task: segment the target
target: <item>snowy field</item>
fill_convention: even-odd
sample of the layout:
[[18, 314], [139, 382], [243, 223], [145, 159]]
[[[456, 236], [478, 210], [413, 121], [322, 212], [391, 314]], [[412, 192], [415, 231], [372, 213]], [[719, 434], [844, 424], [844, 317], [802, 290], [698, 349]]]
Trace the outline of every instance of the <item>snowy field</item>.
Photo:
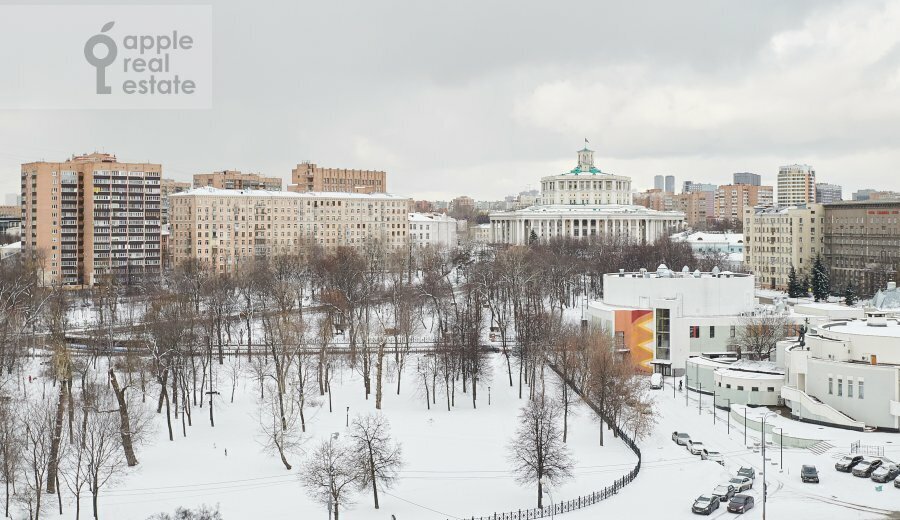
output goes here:
[[[411, 359], [398, 397], [395, 382], [386, 383], [383, 413], [389, 419], [394, 438], [401, 443], [406, 464], [395, 487], [380, 494], [381, 510], [374, 510], [371, 491], [356, 493], [354, 506], [340, 517], [351, 519], [423, 519], [449, 519], [536, 506], [536, 488], [517, 484], [509, 469], [507, 446], [515, 430], [518, 411], [524, 401], [519, 401], [516, 388], [509, 388], [504, 357], [497, 355], [491, 357], [493, 380], [479, 388], [478, 410], [472, 410], [471, 398], [457, 389], [455, 409], [448, 412], [440, 394], [429, 412], [413, 378], [415, 362]], [[234, 404], [228, 403], [230, 388], [220, 375], [222, 396], [215, 410], [216, 428], [210, 428], [206, 409], [193, 411], [194, 424], [184, 439], [177, 424], [175, 442], [168, 442], [164, 416], [157, 416], [156, 440], [139, 451], [140, 466], [101, 495], [100, 519], [141, 520], [154, 513], [203, 504], [219, 504], [225, 519], [286, 519], [328, 518], [324, 508], [308, 499], [298, 480], [296, 469], [303, 457], [299, 454], [289, 459], [296, 471], [286, 471], [276, 456], [261, 452], [256, 414], [259, 385], [249, 376], [239, 383]], [[554, 498], [569, 498], [601, 489], [630, 470], [637, 458], [607, 431], [605, 448], [599, 446], [599, 427], [586, 407], [580, 405], [570, 420], [569, 445], [576, 460], [575, 478], [553, 491]], [[329, 414], [327, 405], [308, 411], [308, 449], [334, 432], [344, 435], [347, 405], [350, 417], [374, 411], [374, 398], [365, 402], [360, 377], [346, 370], [333, 381], [334, 413]], [[491, 385], [491, 405], [487, 404], [487, 385]]]

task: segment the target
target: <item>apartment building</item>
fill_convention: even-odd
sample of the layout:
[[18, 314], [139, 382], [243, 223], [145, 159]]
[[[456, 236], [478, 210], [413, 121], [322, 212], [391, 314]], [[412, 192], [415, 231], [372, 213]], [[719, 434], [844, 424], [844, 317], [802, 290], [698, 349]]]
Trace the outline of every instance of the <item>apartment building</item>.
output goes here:
[[779, 167], [777, 181], [777, 206], [783, 207], [814, 203], [816, 200], [816, 183], [815, 172], [811, 166], [803, 164], [794, 164]]
[[842, 201], [842, 186], [830, 183], [817, 183], [815, 188], [816, 194], [816, 202], [824, 204], [833, 203]]
[[221, 189], [228, 189], [241, 190], [246, 189], [253, 190], [282, 191], [283, 180], [279, 177], [266, 177], [256, 173], [243, 173], [239, 171], [230, 170], [221, 171], [203, 174], [195, 174], [193, 177], [193, 187], [211, 187]]
[[168, 199], [169, 195], [189, 190], [192, 186], [190, 182], [177, 181], [173, 179], [168, 179], [162, 178], [160, 184], [161, 223], [164, 225], [168, 224], [168, 212], [169, 204]]
[[760, 286], [766, 288], [787, 289], [790, 267], [794, 267], [799, 278], [810, 275], [816, 255], [825, 253], [825, 211], [823, 206], [818, 204], [811, 204], [803, 206], [793, 206], [784, 208], [744, 209], [744, 233], [745, 237], [744, 256], [745, 264], [751, 272], [755, 274]]
[[695, 229], [706, 225], [708, 220], [714, 217], [714, 211], [715, 193], [707, 191], [693, 191], [672, 196], [673, 205], [672, 209], [681, 212], [685, 213], [685, 220], [688, 226]]
[[853, 283], [860, 295], [869, 296], [892, 281], [897, 281], [897, 273], [900, 268], [900, 200], [845, 202], [824, 205], [825, 263], [829, 267], [832, 289], [843, 290], [848, 283]]
[[332, 192], [355, 193], [387, 193], [386, 176], [385, 171], [334, 168], [324, 168], [310, 162], [304, 162], [297, 165], [292, 171], [292, 184], [288, 186], [288, 191], [297, 192]]
[[271, 192], [255, 190], [224, 190], [205, 186], [171, 196], [171, 220], [169, 246], [174, 266], [189, 259], [196, 259], [220, 273], [234, 272], [244, 263], [254, 258], [288, 254], [300, 254], [316, 246], [332, 252], [340, 246], [361, 247], [373, 241], [379, 241], [390, 249], [407, 248], [409, 244], [409, 226], [408, 215], [413, 200], [396, 195], [329, 192]]
[[42, 262], [44, 283], [78, 286], [92, 285], [114, 276], [119, 283], [132, 284], [160, 274], [160, 188], [161, 166], [157, 164], [119, 162], [114, 155], [102, 153], [75, 156], [64, 162], [35, 162], [22, 164], [21, 175], [23, 253]]
[[720, 185], [716, 191], [714, 216], [717, 220], [737, 223], [742, 219], [745, 209], [760, 206], [773, 206], [773, 186], [766, 186], [747, 184]]

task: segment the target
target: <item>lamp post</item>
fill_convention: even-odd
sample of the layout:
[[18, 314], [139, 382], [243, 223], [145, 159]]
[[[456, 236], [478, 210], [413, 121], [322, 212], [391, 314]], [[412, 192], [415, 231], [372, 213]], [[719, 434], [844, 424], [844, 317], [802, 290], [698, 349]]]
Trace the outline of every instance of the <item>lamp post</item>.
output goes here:
[[780, 463], [779, 461], [780, 468], [780, 472], [783, 472], [783, 428], [779, 426], [773, 426], [773, 434], [775, 428], [779, 429], [779, 433], [780, 455]]
[[698, 378], [697, 384], [698, 382], [698, 415], [702, 415], [702, 383]]
[[[333, 501], [332, 490], [334, 485], [333, 482], [333, 474], [329, 474], [330, 483], [328, 497], [328, 516], [329, 520], [332, 520], [333, 508]], [[339, 432], [332, 432], [329, 443], [332, 443], [339, 438]]]
[[731, 399], [727, 398], [725, 399], [728, 403], [727, 426], [727, 431], [730, 436], [730, 424], [731, 404]]
[[714, 386], [713, 395], [713, 401], [712, 408], [713, 422], [715, 426], [716, 420], [716, 391]]
[[743, 416], [744, 430], [744, 442], [745, 448], [747, 445], [747, 407], [745, 403], [743, 410], [743, 413], [742, 418]]
[[346, 427], [349, 427], [349, 406], [347, 406], [346, 409]]
[[[762, 519], [765, 520], [766, 516], [767, 483], [766, 480], [766, 457], [765, 453], [766, 449], [766, 419], [777, 414], [770, 412], [763, 415], [761, 421], [762, 454], [763, 462], [763, 479], [762, 502]], [[744, 419], [746, 424], [746, 408]]]
[[686, 371], [684, 376], [685, 380], [685, 403], [687, 407], [688, 405], [689, 383], [689, 377], [687, 373]]

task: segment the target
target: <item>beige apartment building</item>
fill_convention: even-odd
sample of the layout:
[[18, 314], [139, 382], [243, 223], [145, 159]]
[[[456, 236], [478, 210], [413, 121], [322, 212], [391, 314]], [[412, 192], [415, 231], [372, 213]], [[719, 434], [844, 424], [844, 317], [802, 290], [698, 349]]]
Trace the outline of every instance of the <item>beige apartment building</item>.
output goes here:
[[777, 206], [784, 207], [815, 203], [816, 201], [816, 181], [815, 172], [811, 166], [803, 164], [793, 164], [780, 167], [777, 179]]
[[22, 245], [24, 254], [42, 261], [44, 283], [78, 286], [93, 285], [113, 275], [119, 283], [133, 284], [160, 274], [160, 188], [161, 166], [157, 164], [119, 162], [114, 155], [102, 153], [75, 156], [64, 162], [34, 162], [21, 165], [22, 224]]
[[705, 226], [708, 220], [714, 217], [714, 211], [715, 193], [706, 191], [698, 191], [679, 194], [671, 195], [673, 203], [673, 210], [685, 213], [685, 221], [689, 227], [696, 229]]
[[204, 174], [195, 174], [193, 177], [193, 187], [211, 187], [221, 189], [227, 189], [240, 190], [244, 189], [274, 191], [282, 191], [283, 182], [280, 177], [265, 177], [260, 174], [254, 173], [243, 173], [232, 169]]
[[168, 179], [162, 178], [160, 184], [161, 221], [163, 225], [168, 224], [168, 209], [169, 205], [168, 198], [171, 194], [177, 193], [191, 189], [192, 187], [191, 182], [177, 181], [173, 179]]
[[218, 273], [234, 272], [252, 258], [301, 253], [316, 245], [332, 252], [339, 247], [361, 247], [373, 241], [379, 241], [390, 249], [409, 248], [409, 229], [408, 216], [412, 203], [412, 199], [388, 194], [271, 192], [251, 190], [227, 190], [205, 187], [173, 195], [171, 199], [171, 218], [169, 248], [174, 266], [189, 259], [195, 259], [211, 267]]
[[385, 171], [332, 168], [322, 168], [314, 163], [304, 162], [297, 165], [292, 171], [292, 184], [288, 186], [288, 191], [297, 192], [333, 192], [356, 193], [387, 193], [386, 176]]
[[891, 281], [897, 281], [897, 273], [900, 268], [900, 200], [886, 201], [843, 202], [824, 205], [825, 219], [825, 262], [829, 269], [831, 286], [837, 292], [843, 291], [850, 282], [862, 296], [870, 296]]
[[761, 206], [765, 207], [773, 205], [773, 186], [767, 186], [744, 184], [719, 185], [715, 193], [715, 206], [714, 215], [717, 220], [735, 223], [740, 222], [746, 209]]
[[764, 288], [786, 289], [791, 265], [795, 268], [799, 278], [810, 275], [812, 266], [817, 255], [825, 253], [825, 210], [821, 204], [812, 204], [804, 206], [793, 206], [785, 208], [745, 209], [744, 218], [744, 261], [751, 272], [755, 274], [759, 285]]

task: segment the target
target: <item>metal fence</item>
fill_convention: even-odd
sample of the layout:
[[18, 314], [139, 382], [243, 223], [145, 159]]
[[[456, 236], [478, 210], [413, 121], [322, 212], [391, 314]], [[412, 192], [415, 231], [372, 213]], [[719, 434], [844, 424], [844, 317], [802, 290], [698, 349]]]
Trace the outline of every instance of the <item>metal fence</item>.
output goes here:
[[851, 454], [856, 454], [880, 457], [884, 457], [884, 446], [870, 445], [862, 445], [860, 440], [850, 444], [850, 450]]
[[[565, 380], [597, 414], [601, 416], [619, 438], [634, 452], [638, 459], [634, 468], [625, 475], [601, 490], [566, 501], [552, 504], [543, 508], [521, 509], [516, 511], [502, 512], [497, 512], [484, 516], [477, 516], [465, 517], [461, 520], [526, 520], [547, 518], [557, 514], [574, 511], [597, 503], [613, 496], [625, 486], [631, 482], [638, 476], [641, 466], [641, 451], [634, 440], [616, 425], [606, 419], [596, 406], [584, 397], [580, 390], [573, 385], [571, 381]], [[548, 365], [562, 378], [563, 377], [552, 363]]]

